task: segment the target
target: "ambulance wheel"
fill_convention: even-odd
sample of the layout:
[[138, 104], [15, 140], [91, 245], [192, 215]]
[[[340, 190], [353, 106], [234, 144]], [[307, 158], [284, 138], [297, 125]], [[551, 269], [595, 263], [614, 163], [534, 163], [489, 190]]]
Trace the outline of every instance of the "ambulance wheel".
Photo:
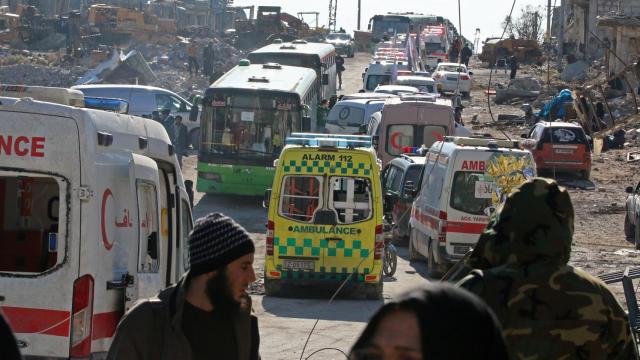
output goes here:
[[264, 279], [265, 295], [268, 296], [278, 297], [281, 296], [282, 291], [281, 289], [281, 285], [277, 281], [271, 280], [265, 277]]
[[381, 280], [380, 282], [374, 285], [365, 285], [366, 287], [366, 298], [369, 300], [377, 300], [382, 299], [383, 288], [383, 284]]
[[409, 257], [410, 261], [416, 261], [421, 259], [420, 255], [417, 251], [415, 247], [414, 243], [417, 239], [417, 234], [415, 230], [411, 228], [410, 234], [408, 247], [409, 249]]
[[437, 270], [437, 264], [434, 257], [433, 250], [433, 244], [430, 242], [428, 249], [427, 264], [427, 275], [430, 277], [435, 279], [439, 278], [439, 274]]

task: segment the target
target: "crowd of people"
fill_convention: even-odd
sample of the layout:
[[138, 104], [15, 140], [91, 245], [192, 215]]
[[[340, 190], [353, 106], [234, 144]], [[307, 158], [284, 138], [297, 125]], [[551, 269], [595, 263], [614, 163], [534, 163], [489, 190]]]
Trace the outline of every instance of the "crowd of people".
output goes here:
[[[432, 282], [422, 288], [415, 289], [382, 306], [373, 316], [351, 349], [349, 358], [353, 360], [376, 359], [492, 359], [639, 359], [637, 345], [625, 311], [604, 283], [589, 274], [568, 265], [574, 226], [574, 211], [568, 192], [551, 179], [535, 178], [523, 184], [508, 196], [505, 203], [495, 212], [471, 255], [452, 279], [458, 284]], [[260, 337], [257, 320], [251, 311], [251, 300], [246, 289], [256, 278], [253, 267], [255, 246], [248, 232], [231, 218], [219, 213], [214, 213], [198, 220], [189, 236], [190, 270], [178, 283], [139, 303], [121, 319], [106, 359], [259, 359]], [[6, 359], [19, 359], [14, 338], [4, 321], [0, 321], [0, 343]]]
[[182, 159], [189, 145], [189, 139], [186, 125], [183, 124], [183, 119], [181, 115], [172, 116], [170, 109], [166, 108], [160, 111], [153, 111], [151, 115], [151, 119], [156, 121], [163, 125], [171, 141], [173, 148], [178, 160], [180, 167], [182, 167]]

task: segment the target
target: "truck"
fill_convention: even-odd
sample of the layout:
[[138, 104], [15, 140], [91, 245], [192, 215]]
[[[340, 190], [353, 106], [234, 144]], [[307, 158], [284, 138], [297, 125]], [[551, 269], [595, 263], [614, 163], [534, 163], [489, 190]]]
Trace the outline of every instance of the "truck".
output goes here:
[[100, 358], [106, 356], [120, 318], [139, 299], [150, 297], [179, 279], [189, 267], [186, 237], [192, 227], [190, 200], [173, 147], [164, 128], [157, 122], [129, 115], [38, 101], [28, 98], [0, 97], [0, 186], [0, 308], [13, 330], [23, 355], [29, 358]]

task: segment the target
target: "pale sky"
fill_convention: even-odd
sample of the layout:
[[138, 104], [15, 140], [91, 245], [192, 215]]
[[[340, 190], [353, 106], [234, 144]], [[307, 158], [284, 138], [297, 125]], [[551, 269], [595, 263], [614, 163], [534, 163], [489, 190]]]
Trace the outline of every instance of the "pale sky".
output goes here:
[[[481, 40], [493, 36], [500, 36], [502, 32], [501, 23], [508, 14], [512, 4], [512, 0], [460, 0], [462, 13], [462, 33], [468, 39], [473, 41], [475, 28], [481, 28]], [[446, 17], [458, 26], [458, 8], [456, 0], [362, 0], [361, 30], [366, 30], [369, 19], [374, 15], [390, 12], [409, 12], [440, 15]], [[283, 6], [283, 11], [296, 16], [299, 11], [320, 11], [320, 25], [327, 25], [329, 0], [234, 0], [234, 6], [263, 5]], [[341, 26], [349, 31], [355, 30], [357, 26], [357, 0], [338, 0], [337, 23], [338, 28]], [[520, 8], [529, 5], [542, 5], [546, 7], [548, 1], [542, 0], [516, 0], [516, 6], [514, 10], [514, 16], [520, 15]], [[304, 18], [311, 26], [314, 20], [314, 16], [309, 16]], [[559, 5], [560, 0], [554, 0], [557, 4]]]

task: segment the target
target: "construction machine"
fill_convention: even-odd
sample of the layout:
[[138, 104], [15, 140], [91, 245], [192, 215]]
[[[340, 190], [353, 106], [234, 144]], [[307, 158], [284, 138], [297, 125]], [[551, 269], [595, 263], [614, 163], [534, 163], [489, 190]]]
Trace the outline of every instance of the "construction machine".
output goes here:
[[[237, 37], [234, 45], [239, 49], [248, 49], [260, 47], [272, 42], [274, 39], [279, 38], [285, 42], [294, 40], [298, 37], [294, 27], [287, 25], [283, 20], [281, 9], [279, 6], [259, 6], [257, 10], [257, 16], [255, 20], [251, 19], [247, 20], [236, 21], [235, 28]], [[288, 15], [297, 20], [299, 19]]]
[[528, 64], [540, 64], [546, 60], [537, 41], [536, 40], [514, 39], [511, 38], [502, 40], [498, 38], [488, 38], [483, 44], [482, 53], [478, 55], [480, 60], [487, 63], [491, 66], [495, 65], [498, 60], [511, 58], [510, 57], [515, 55], [519, 63]]

